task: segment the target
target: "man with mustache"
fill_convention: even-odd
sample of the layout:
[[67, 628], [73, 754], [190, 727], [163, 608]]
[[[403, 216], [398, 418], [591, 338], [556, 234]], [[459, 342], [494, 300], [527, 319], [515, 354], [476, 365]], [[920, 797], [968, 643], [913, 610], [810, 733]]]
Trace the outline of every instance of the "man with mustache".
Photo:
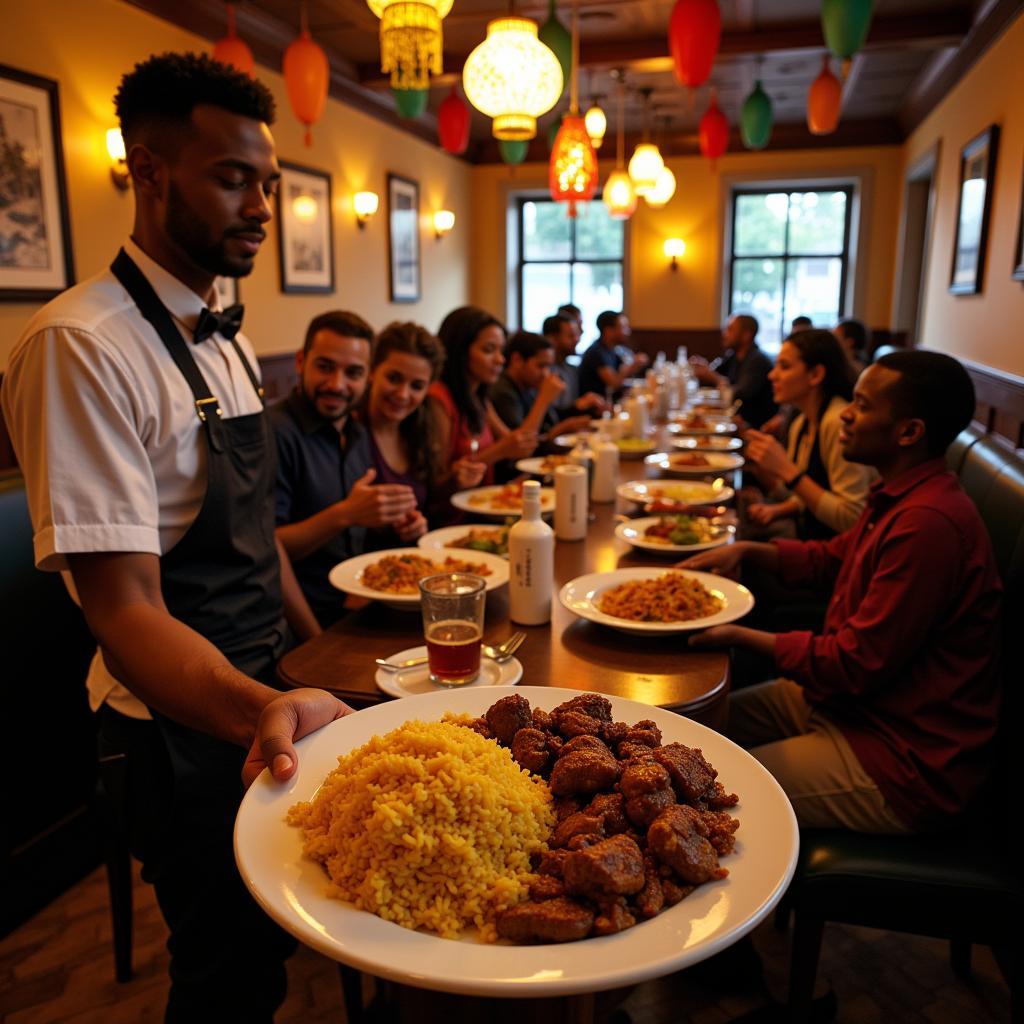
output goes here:
[[275, 663], [291, 641], [281, 594], [294, 598], [293, 624], [304, 633], [318, 629], [273, 536], [273, 443], [252, 347], [239, 332], [241, 309], [216, 310], [215, 277], [248, 275], [263, 240], [280, 174], [270, 130], [275, 105], [265, 86], [204, 56], [167, 54], [147, 59], [123, 78], [115, 99], [135, 196], [134, 230], [109, 268], [58, 297], [35, 314], [12, 353], [2, 392], [3, 410], [26, 481], [38, 568], [66, 573], [99, 646], [87, 680], [91, 706], [97, 711], [101, 755], [126, 758], [126, 817], [133, 846], [170, 929], [171, 981], [166, 1020], [271, 1020], [285, 993], [284, 961], [295, 945], [250, 898], [233, 861], [232, 826], [244, 785], [266, 766], [279, 781], [295, 774], [294, 741], [351, 710], [323, 691], [276, 691]]
[[270, 409], [278, 451], [276, 490], [277, 535], [294, 564], [299, 583], [321, 625], [326, 626], [342, 615], [344, 596], [327, 581], [332, 566], [367, 549], [367, 529], [393, 528], [402, 543], [412, 542], [428, 528], [411, 487], [404, 484], [377, 484], [366, 428], [349, 414], [365, 394], [374, 332], [368, 323], [356, 314], [338, 310], [319, 315], [309, 324], [302, 349], [295, 358], [300, 380], [288, 397]]

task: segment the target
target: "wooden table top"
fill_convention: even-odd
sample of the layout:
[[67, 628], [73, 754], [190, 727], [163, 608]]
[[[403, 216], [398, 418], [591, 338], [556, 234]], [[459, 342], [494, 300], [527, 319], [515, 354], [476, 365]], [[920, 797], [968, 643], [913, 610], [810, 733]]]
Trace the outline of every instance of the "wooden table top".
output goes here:
[[[557, 593], [563, 584], [583, 574], [635, 566], [671, 566], [672, 560], [637, 551], [614, 536], [614, 526], [636, 507], [619, 499], [616, 504], [595, 504], [590, 507], [594, 517], [585, 540], [574, 542], [556, 541], [551, 623], [540, 626], [515, 627], [509, 620], [507, 586], [487, 594], [484, 642], [495, 644], [506, 638], [513, 629], [522, 628], [528, 637], [516, 655], [523, 666], [522, 683], [601, 692], [674, 710], [716, 728], [724, 724], [724, 708], [729, 686], [729, 661], [726, 652], [688, 650], [685, 636], [633, 636], [580, 619], [562, 606]], [[291, 650], [280, 662], [277, 673], [286, 685], [325, 688], [357, 708], [389, 700], [375, 685], [375, 660], [424, 643], [418, 605], [413, 612], [397, 611], [375, 601], [349, 612], [323, 633]], [[647, 471], [642, 459], [620, 461], [619, 480], [644, 479]]]

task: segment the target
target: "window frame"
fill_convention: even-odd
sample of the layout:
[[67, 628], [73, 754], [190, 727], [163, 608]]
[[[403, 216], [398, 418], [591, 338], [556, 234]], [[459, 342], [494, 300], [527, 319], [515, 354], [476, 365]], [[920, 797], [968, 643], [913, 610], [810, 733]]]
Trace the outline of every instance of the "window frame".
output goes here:
[[[566, 258], [538, 259], [527, 259], [525, 255], [524, 218], [524, 208], [527, 203], [557, 203], [546, 194], [519, 192], [511, 197], [515, 215], [515, 265], [516, 317], [519, 328], [524, 324], [525, 296], [524, 272], [527, 265], [569, 265], [569, 296], [565, 301], [572, 304], [575, 300], [573, 268], [575, 264], [620, 264], [623, 293], [623, 312], [628, 316], [627, 258], [629, 223], [623, 223], [622, 252], [619, 258], [576, 258], [576, 219], [569, 219], [572, 229], [570, 235], [570, 255]], [[590, 202], [602, 203], [602, 193], [598, 192]]]

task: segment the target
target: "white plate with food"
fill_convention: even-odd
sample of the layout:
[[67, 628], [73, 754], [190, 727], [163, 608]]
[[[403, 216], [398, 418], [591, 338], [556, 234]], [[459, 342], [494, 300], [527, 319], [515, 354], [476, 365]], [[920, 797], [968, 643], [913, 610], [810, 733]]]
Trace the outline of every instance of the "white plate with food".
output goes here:
[[[522, 512], [522, 489], [523, 481], [514, 481], [508, 484], [480, 487], [458, 492], [452, 495], [451, 500], [452, 505], [460, 510], [491, 517], [520, 516]], [[555, 496], [554, 489], [550, 487], [542, 487], [540, 491], [541, 513], [546, 514], [553, 512], [555, 507]]]
[[471, 557], [473, 552], [482, 552], [508, 559], [508, 532], [510, 524], [494, 525], [467, 524], [440, 528], [422, 535], [417, 542], [420, 548], [457, 557]]
[[[431, 682], [428, 665], [424, 664], [398, 670], [378, 669], [375, 676], [376, 686], [384, 693], [397, 699], [453, 689]], [[470, 683], [463, 684], [457, 688], [514, 686], [521, 678], [523, 673], [522, 664], [514, 657], [498, 662], [481, 654], [481, 664], [479, 676]], [[423, 645], [401, 651], [387, 658], [391, 662], [397, 663], [427, 656], [427, 647]]]
[[[701, 885], [683, 901], [618, 934], [558, 944], [515, 945], [483, 942], [474, 927], [453, 941], [425, 931], [413, 931], [327, 895], [328, 878], [320, 864], [304, 856], [302, 830], [287, 824], [286, 814], [299, 801], [311, 801], [341, 757], [414, 719], [435, 723], [447, 712], [481, 716], [501, 694], [501, 690], [481, 687], [433, 693], [375, 706], [334, 722], [297, 743], [298, 767], [293, 778], [278, 784], [265, 771], [247, 791], [235, 822], [234, 845], [241, 876], [263, 909], [301, 942], [332, 958], [372, 975], [415, 987], [496, 998], [565, 996], [633, 985], [693, 965], [725, 949], [766, 919], [785, 891], [794, 872], [798, 850], [798, 831], [791, 805], [774, 779], [754, 758], [719, 733], [658, 707], [610, 697], [614, 719], [632, 724], [649, 718], [661, 729], [663, 744], [680, 743], [699, 749], [718, 772], [718, 779], [740, 802], [727, 810], [740, 823], [733, 851], [721, 860], [729, 877]], [[548, 710], [580, 694], [575, 690], [527, 686], [517, 689], [535, 707]]]
[[479, 575], [485, 580], [485, 589], [490, 592], [508, 582], [509, 572], [507, 559], [479, 551], [427, 552], [420, 548], [401, 548], [365, 553], [335, 565], [328, 575], [329, 582], [337, 589], [355, 596], [381, 601], [390, 606], [402, 610], [415, 610], [420, 605], [419, 579], [444, 572], [467, 572]]
[[719, 522], [712, 518], [679, 514], [668, 514], [629, 520], [618, 524], [614, 535], [638, 549], [676, 557], [699, 551], [726, 545], [734, 540], [736, 531], [733, 525]]
[[559, 597], [564, 607], [581, 618], [635, 635], [683, 633], [733, 622], [750, 612], [754, 606], [753, 594], [741, 584], [711, 573], [652, 567], [637, 567], [588, 574], [574, 579], [562, 587]]
[[558, 466], [569, 464], [570, 460], [569, 455], [563, 453], [525, 458], [518, 460], [515, 465], [519, 472], [536, 476], [549, 477], [553, 476]]
[[624, 437], [615, 441], [621, 457], [625, 459], [634, 459], [643, 457], [655, 451], [658, 446], [656, 442], [649, 438]]
[[588, 431], [581, 433], [569, 433], [556, 436], [553, 440], [554, 445], [564, 448], [572, 448], [584, 437], [592, 446], [596, 441], [597, 428], [593, 431]]
[[730, 434], [736, 432], [737, 428], [735, 423], [730, 419], [725, 417], [703, 412], [690, 412], [671, 422], [668, 428], [671, 433], [700, 436]]
[[734, 452], [739, 450], [744, 446], [741, 437], [722, 435], [711, 435], [709, 436], [688, 436], [676, 437], [671, 440], [672, 447], [677, 449], [694, 451], [723, 451]]
[[733, 452], [688, 451], [663, 452], [650, 455], [644, 460], [645, 464], [669, 476], [701, 476], [731, 472], [742, 468], [745, 462], [743, 457]]
[[658, 501], [665, 501], [674, 503], [703, 505], [723, 503], [734, 497], [735, 492], [720, 479], [710, 482], [661, 482], [631, 481], [618, 485], [617, 494], [624, 500], [641, 505], [645, 505]]

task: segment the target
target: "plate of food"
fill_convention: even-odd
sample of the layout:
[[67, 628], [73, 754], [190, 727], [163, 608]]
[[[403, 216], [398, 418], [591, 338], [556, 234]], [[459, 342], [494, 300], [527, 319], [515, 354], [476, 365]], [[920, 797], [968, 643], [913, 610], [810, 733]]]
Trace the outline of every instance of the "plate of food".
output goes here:
[[539, 456], [521, 459], [516, 462], [516, 468], [519, 472], [537, 476], [552, 476], [558, 466], [567, 464], [571, 461], [568, 454], [551, 454], [543, 456]]
[[637, 567], [588, 574], [577, 578], [562, 586], [559, 597], [564, 607], [582, 618], [632, 634], [673, 634], [702, 629], [735, 621], [748, 613], [754, 607], [754, 597], [747, 588], [735, 582], [713, 574], [688, 570], [666, 570], [654, 567]]
[[462, 525], [440, 528], [422, 535], [417, 542], [419, 548], [449, 554], [457, 550], [478, 551], [508, 559], [508, 532], [512, 522], [511, 520], [500, 526]]
[[[487, 516], [519, 516], [522, 511], [522, 500], [523, 480], [516, 480], [504, 485], [485, 486], [457, 492], [451, 496], [451, 504], [461, 510]], [[541, 513], [546, 514], [553, 512], [555, 507], [555, 497], [554, 488], [542, 487], [540, 491]]]
[[726, 417], [702, 411], [693, 410], [683, 414], [672, 421], [669, 425], [669, 430], [674, 433], [697, 435], [715, 435], [735, 433], [737, 428], [732, 420]]
[[718, 435], [709, 435], [705, 436], [685, 436], [673, 438], [671, 444], [673, 448], [684, 450], [711, 451], [723, 451], [734, 452], [740, 450], [743, 445], [742, 439], [736, 436]]
[[[265, 912], [299, 940], [335, 960], [385, 979], [426, 989], [493, 997], [554, 997], [623, 987], [671, 973], [719, 953], [769, 916], [794, 875], [799, 835], [790, 802], [773, 778], [755, 759], [723, 736], [682, 716], [644, 704], [559, 688], [523, 686], [512, 692], [486, 688], [438, 692], [378, 705], [343, 718], [297, 742], [298, 770], [286, 783], [276, 783], [265, 771], [245, 793], [235, 822], [234, 845], [241, 876]], [[627, 802], [611, 788], [620, 780], [655, 774], [658, 796]], [[559, 801], [577, 799], [595, 812], [557, 832], [552, 790]], [[577, 825], [600, 830], [581, 857], [564, 846]], [[569, 747], [554, 764], [543, 750], [549, 736]], [[696, 856], [683, 856], [673, 840], [685, 833]], [[640, 843], [649, 851], [658, 873], [644, 871]], [[537, 734], [516, 745], [515, 735], [526, 722]], [[590, 791], [576, 799], [586, 760]], [[630, 770], [625, 758], [642, 754], [644, 771]], [[531, 855], [543, 859], [545, 875], [532, 875]], [[566, 742], [580, 725], [591, 729], [590, 736]], [[615, 872], [601, 869], [615, 859]]]
[[418, 547], [383, 550], [359, 555], [338, 564], [328, 573], [329, 582], [339, 590], [357, 596], [381, 601], [392, 607], [403, 610], [415, 610], [420, 604], [419, 580], [428, 576], [449, 572], [464, 572], [481, 576], [485, 581], [485, 590], [494, 590], [508, 582], [509, 572], [507, 559], [480, 551], [461, 553], [427, 552]]
[[658, 453], [648, 456], [645, 460], [645, 464], [669, 476], [699, 476], [726, 473], [742, 468], [745, 462], [744, 458], [734, 452], [722, 452], [691, 450], [683, 450], [666, 453]]
[[723, 522], [717, 517], [674, 514], [647, 517], [629, 520], [618, 524], [615, 530], [615, 536], [639, 549], [677, 557], [698, 551], [726, 545], [735, 539], [735, 526]]
[[617, 489], [617, 494], [626, 501], [646, 506], [654, 503], [683, 506], [698, 504], [704, 505], [721, 503], [729, 500], [735, 495], [733, 488], [726, 486], [721, 478], [711, 482], [665, 482], [631, 481], [620, 484]]
[[623, 459], [642, 457], [656, 450], [657, 446], [655, 441], [648, 438], [624, 437], [614, 441]]
[[581, 438], [586, 438], [592, 445], [596, 439], [597, 427], [595, 426], [594, 430], [575, 433], [569, 433], [556, 436], [553, 440], [554, 445], [564, 448], [572, 448], [579, 442]]

